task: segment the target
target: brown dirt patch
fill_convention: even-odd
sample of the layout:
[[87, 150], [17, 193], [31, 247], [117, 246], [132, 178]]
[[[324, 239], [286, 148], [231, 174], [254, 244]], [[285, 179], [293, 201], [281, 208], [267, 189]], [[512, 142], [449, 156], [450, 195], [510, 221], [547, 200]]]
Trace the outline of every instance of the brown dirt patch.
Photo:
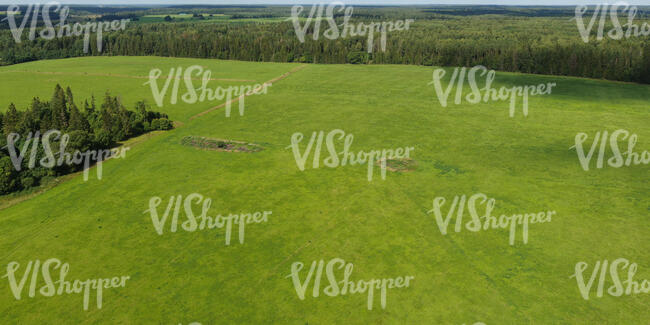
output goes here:
[[382, 166], [384, 160], [386, 161], [386, 170], [394, 172], [407, 172], [414, 171], [417, 166], [416, 161], [410, 158], [392, 159], [387, 159], [379, 159], [376, 163], [378, 166]]
[[261, 146], [257, 144], [240, 141], [221, 139], [217, 139], [195, 136], [186, 136], [181, 141], [181, 145], [190, 146], [201, 149], [206, 150], [229, 152], [257, 152], [263, 150]]

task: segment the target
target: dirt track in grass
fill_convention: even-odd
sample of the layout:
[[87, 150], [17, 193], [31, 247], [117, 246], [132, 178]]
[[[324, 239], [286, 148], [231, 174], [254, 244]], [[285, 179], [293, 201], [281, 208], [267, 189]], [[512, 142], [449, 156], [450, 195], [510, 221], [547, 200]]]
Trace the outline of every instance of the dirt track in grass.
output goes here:
[[[245, 94], [232, 99], [214, 107], [190, 117], [190, 121], [218, 109], [237, 102], [242, 98], [251, 95], [249, 94]], [[286, 78], [292, 74], [308, 66], [303, 64], [287, 72], [280, 76], [263, 83], [272, 85], [276, 82]], [[256, 91], [259, 87], [255, 89]]]

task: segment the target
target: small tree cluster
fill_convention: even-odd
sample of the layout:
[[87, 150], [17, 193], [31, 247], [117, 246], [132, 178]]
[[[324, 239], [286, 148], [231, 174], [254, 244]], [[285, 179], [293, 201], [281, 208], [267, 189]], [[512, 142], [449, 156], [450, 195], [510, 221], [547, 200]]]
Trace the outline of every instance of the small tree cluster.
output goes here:
[[[173, 129], [173, 124], [165, 114], [147, 110], [147, 105], [142, 101], [136, 103], [134, 111], [128, 110], [121, 104], [119, 99], [106, 93], [102, 105], [97, 109], [94, 96], [90, 103], [85, 100], [81, 111], [75, 103], [72, 91], [69, 87], [65, 90], [58, 84], [50, 101], [44, 101], [34, 97], [30, 107], [23, 111], [19, 111], [12, 102], [4, 114], [0, 113], [0, 129], [3, 136], [0, 139], [0, 178], [0, 194], [5, 194], [39, 185], [46, 179], [80, 170], [84, 166], [76, 164], [56, 166], [52, 168], [42, 168], [38, 162], [46, 156], [45, 148], [33, 139], [26, 147], [25, 142], [30, 140], [29, 133], [34, 137], [37, 132], [42, 135], [51, 130], [57, 130], [69, 136], [69, 141], [65, 147], [65, 152], [72, 154], [77, 151], [99, 150], [113, 147], [118, 142], [150, 131]], [[20, 136], [13, 146], [16, 153], [20, 154], [24, 147], [30, 149], [25, 151], [20, 170], [13, 165], [7, 144], [11, 134], [16, 134]], [[50, 141], [51, 151], [60, 156], [59, 148], [61, 139], [53, 137]], [[29, 164], [33, 149], [35, 153], [35, 159], [31, 159], [34, 164]]]

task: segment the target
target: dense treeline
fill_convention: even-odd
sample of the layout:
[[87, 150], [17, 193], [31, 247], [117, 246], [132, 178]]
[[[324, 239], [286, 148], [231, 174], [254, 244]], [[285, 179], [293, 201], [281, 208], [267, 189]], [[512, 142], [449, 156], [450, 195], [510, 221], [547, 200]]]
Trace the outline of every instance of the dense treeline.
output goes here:
[[[487, 15], [498, 15], [536, 17], [572, 17], [575, 12], [575, 6], [521, 6], [499, 5], [473, 5], [469, 6], [457, 5], [419, 6], [366, 6], [354, 5], [355, 17], [368, 17], [386, 19], [399, 19], [412, 18], [420, 20], [438, 19], [443, 15], [464, 16]], [[291, 12], [290, 6], [238, 5], [180, 5], [152, 7], [118, 6], [113, 7], [107, 6], [92, 6], [70, 5], [71, 12], [77, 17], [103, 15], [134, 16], [189, 13], [205, 14], [238, 15], [244, 15], [250, 17], [289, 17]], [[650, 6], [638, 6], [637, 17], [642, 19], [650, 14]], [[592, 5], [586, 14], [590, 15], [596, 7]], [[27, 5], [20, 5], [21, 10], [27, 9]], [[304, 6], [309, 8], [309, 4]]]
[[[86, 100], [83, 104], [83, 109], [79, 109], [75, 103], [70, 87], [65, 90], [57, 84], [51, 101], [43, 101], [34, 97], [29, 108], [23, 111], [17, 110], [13, 102], [4, 114], [0, 113], [0, 127], [2, 134], [0, 141], [0, 195], [25, 189], [45, 183], [51, 178], [81, 170], [84, 164], [58, 164], [48, 169], [38, 163], [47, 155], [46, 149], [36, 139], [38, 134], [43, 144], [43, 136], [48, 132], [57, 131], [68, 136], [68, 142], [63, 144], [65, 152], [74, 157], [74, 153], [109, 149], [115, 146], [117, 142], [154, 130], [167, 130], [173, 127], [165, 114], [149, 111], [143, 101], [136, 103], [134, 111], [127, 110], [116, 97], [106, 94], [101, 106], [97, 109], [94, 96], [90, 103]], [[61, 158], [60, 149], [63, 136], [50, 136], [51, 150], [57, 159]], [[23, 161], [15, 160], [23, 153]], [[30, 158], [34, 149], [35, 159]], [[13, 147], [7, 144], [14, 140]], [[11, 156], [12, 149], [14, 153], [14, 162]], [[13, 164], [18, 164], [18, 168]]]
[[[598, 24], [591, 30], [592, 39], [588, 44], [582, 41], [575, 21], [570, 20], [571, 9], [566, 7], [537, 9], [517, 7], [507, 8], [487, 6], [471, 8], [465, 16], [460, 16], [461, 9], [452, 7], [432, 8], [381, 8], [355, 7], [352, 23], [378, 21], [416, 17], [416, 21], [408, 31], [389, 33], [386, 53], [380, 50], [379, 37], [375, 37], [373, 54], [366, 53], [366, 36], [332, 40], [324, 38], [313, 40], [310, 27], [304, 44], [297, 39], [292, 23], [286, 22], [260, 23], [234, 23], [237, 19], [220, 22], [131, 23], [126, 31], [104, 34], [104, 53], [92, 52], [84, 55], [82, 37], [57, 39], [49, 41], [38, 39], [17, 44], [8, 31], [0, 31], [0, 64], [10, 64], [34, 60], [92, 55], [146, 55], [226, 59], [255, 61], [325, 63], [404, 64], [447, 66], [466, 66], [483, 65], [491, 69], [503, 71], [572, 76], [650, 83], [650, 40], [647, 35], [614, 40], [607, 38], [600, 41], [595, 40]], [[283, 7], [249, 8], [245, 17], [286, 17], [290, 8]], [[215, 12], [226, 12], [233, 16], [242, 17], [243, 8], [213, 8], [204, 10], [204, 14]], [[636, 24], [650, 23], [646, 12], [640, 8]], [[508, 14], [472, 16], [479, 13], [508, 11]], [[178, 8], [172, 10], [197, 13], [200, 9]], [[563, 17], [520, 17], [534, 15], [538, 12], [545, 15]], [[609, 19], [605, 28], [605, 33], [612, 27]], [[119, 15], [134, 15], [130, 11]]]

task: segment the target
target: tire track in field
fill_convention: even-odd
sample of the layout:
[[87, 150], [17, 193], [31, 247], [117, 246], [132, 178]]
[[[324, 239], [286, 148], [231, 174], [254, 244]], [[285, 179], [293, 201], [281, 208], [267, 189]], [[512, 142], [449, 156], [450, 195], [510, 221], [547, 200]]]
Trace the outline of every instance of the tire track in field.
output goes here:
[[[7, 209], [22, 202], [30, 200], [54, 188], [83, 174], [86, 170], [82, 170], [69, 174], [63, 175], [56, 177], [52, 183], [32, 193], [7, 201], [0, 203], [0, 211]], [[28, 238], [39, 237], [46, 234], [53, 234], [57, 230], [50, 228], [46, 228], [46, 226], [52, 226], [57, 220], [48, 214], [35, 229], [29, 229], [19, 234], [29, 233], [19, 240], [16, 241], [17, 243], [28, 242]], [[129, 148], [137, 145], [155, 137], [165, 134], [165, 131], [152, 131], [139, 136], [120, 143], [120, 145], [111, 149], [121, 149], [125, 147]], [[16, 244], [11, 250], [0, 259], [6, 259], [12, 256], [16, 251], [24, 246], [23, 244]], [[97, 168], [97, 163], [88, 167], [88, 174], [90, 175], [93, 169]], [[111, 160], [115, 157], [111, 157], [101, 162], [103, 163]]]
[[[275, 265], [270, 272], [269, 272], [262, 278], [258, 284], [272, 277], [279, 267], [288, 261], [289, 259], [297, 254], [304, 249], [310, 246], [315, 239], [312, 239], [298, 248], [284, 259], [283, 261]], [[308, 65], [303, 64], [277, 77], [266, 82], [272, 84], [288, 77], [292, 74], [306, 67]], [[86, 317], [87, 323], [91, 323], [91, 319], [96, 321], [101, 314], [99, 309], [95, 309], [88, 312], [89, 317]], [[224, 107], [228, 102], [222, 104], [209, 109], [203, 112], [190, 117], [190, 120], [200, 117], [222, 107]], [[116, 305], [127, 299], [126, 295], [122, 294], [112, 299], [112, 303]], [[243, 95], [228, 101], [231, 103], [237, 102], [241, 98], [245, 97], [247, 95]], [[185, 124], [180, 121], [178, 127], [181, 127]], [[331, 226], [326, 231], [333, 229], [336, 225]], [[175, 260], [181, 255], [177, 255], [173, 260]]]
[[[10, 73], [14, 72], [23, 73], [42, 74], [49, 75], [58, 75], [89, 76], [112, 77], [124, 78], [139, 79], [149, 79], [149, 76], [136, 76], [120, 74], [95, 73], [79, 72], [58, 72], [38, 71], [16, 70], [11, 70], [9, 71], [4, 71], [0, 72], [1, 73]], [[256, 82], [256, 80], [240, 79], [218, 78], [211, 78], [207, 80], [216, 81], [225, 81], [248, 82]], [[204, 80], [201, 78], [191, 78], [191, 80]], [[182, 80], [185, 78], [172, 78], [178, 80]]]
[[[226, 106], [237, 102], [241, 99], [252, 94], [252, 92], [256, 91], [260, 89], [260, 87], [258, 87], [252, 91], [248, 93], [232, 99], [214, 107], [190, 117], [190, 121], [196, 118], [200, 117], [213, 111]], [[288, 77], [294, 73], [306, 67], [308, 65], [303, 64], [287, 72], [280, 76], [263, 83], [265, 84], [274, 85], [272, 84]]]
[[[475, 263], [466, 251], [453, 237], [448, 235], [441, 236], [444, 237], [443, 241], [447, 242], [450, 248], [462, 256], [468, 267], [468, 269], [472, 270], [478, 274], [486, 282], [487, 286], [493, 289], [504, 304], [514, 307], [516, 316], [520, 316], [530, 321], [528, 316], [521, 312], [521, 308], [519, 304], [512, 299], [504, 289], [509, 289], [511, 293], [515, 289], [507, 284], [499, 284], [479, 266]], [[404, 190], [404, 187], [400, 186], [400, 192], [412, 203], [417, 207], [421, 205], [408, 192]], [[428, 238], [418, 228], [414, 232], [424, 240]], [[423, 211], [427, 219], [428, 217], [429, 219], [428, 212]]]
[[[23, 232], [18, 233], [21, 235], [27, 234], [20, 239], [16, 241], [18, 243], [27, 242], [29, 238], [38, 237], [42, 236], [48, 231], [52, 232], [51, 225], [56, 221], [51, 215], [47, 215], [36, 227]], [[18, 245], [13, 245], [13, 248], [6, 253], [6, 254], [2, 256], [1, 260], [5, 260], [9, 258], [17, 251], [25, 245], [20, 244], [16, 244]]]

